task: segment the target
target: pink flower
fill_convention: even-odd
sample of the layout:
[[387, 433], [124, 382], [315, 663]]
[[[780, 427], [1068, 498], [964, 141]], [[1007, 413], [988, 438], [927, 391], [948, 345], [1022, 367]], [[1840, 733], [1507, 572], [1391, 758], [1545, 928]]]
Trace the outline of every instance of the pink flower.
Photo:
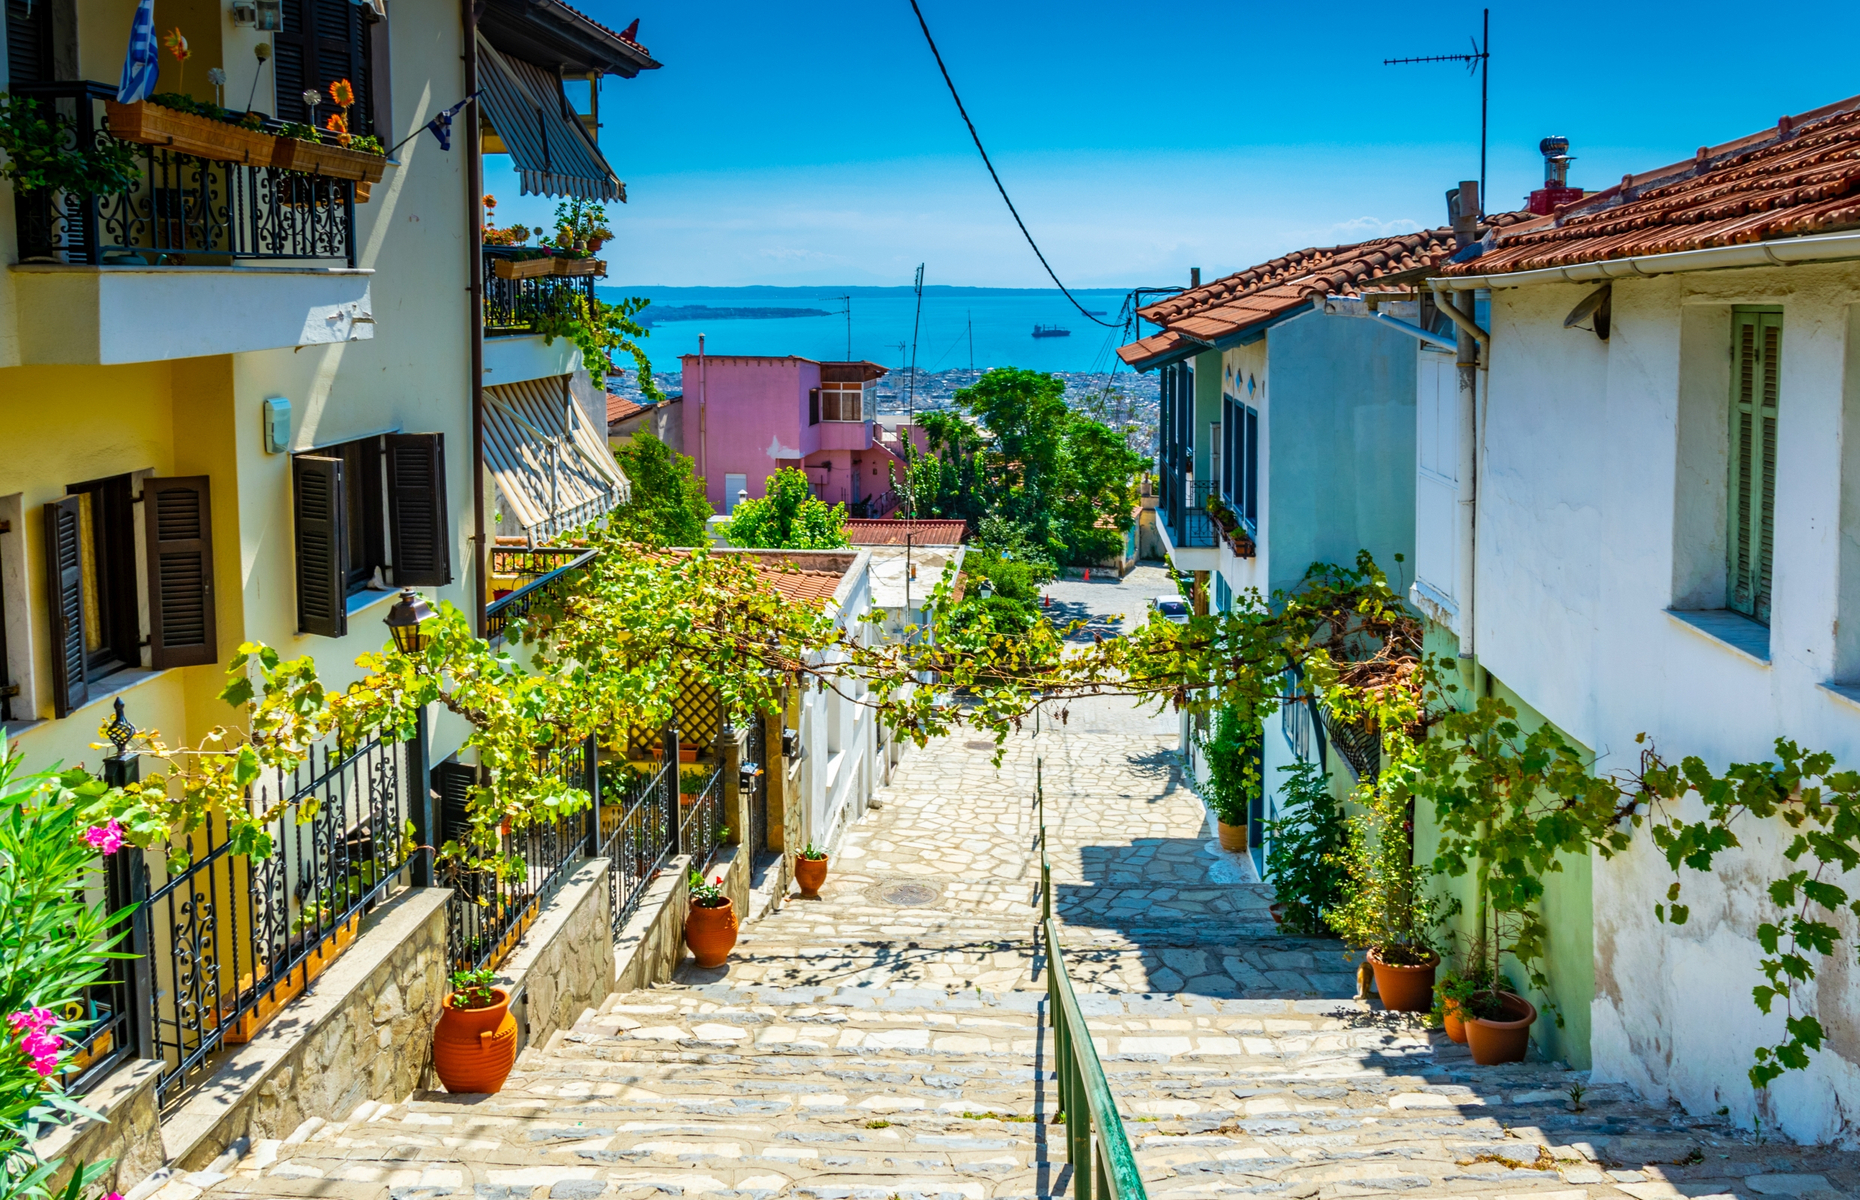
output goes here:
[[105, 825], [92, 827], [86, 830], [84, 836], [86, 842], [106, 856], [111, 855], [118, 851], [124, 843], [122, 826], [114, 819], [109, 819]]
[[31, 1069], [41, 1076], [48, 1078], [56, 1072], [58, 1052], [63, 1043], [62, 1037], [49, 1031], [58, 1019], [50, 1009], [35, 1007], [29, 1010], [20, 1010], [8, 1015], [6, 1021], [10, 1029], [21, 1035], [20, 1046], [23, 1053], [29, 1058]]
[[122, 1194], [117, 1192], [110, 1192], [104, 1198], [104, 1200], [123, 1200]]

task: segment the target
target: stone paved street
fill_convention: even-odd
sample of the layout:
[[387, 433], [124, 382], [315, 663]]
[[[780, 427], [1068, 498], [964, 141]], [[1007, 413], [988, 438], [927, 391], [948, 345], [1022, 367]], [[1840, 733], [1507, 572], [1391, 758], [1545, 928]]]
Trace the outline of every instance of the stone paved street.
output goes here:
[[[261, 1143], [225, 1177], [172, 1183], [156, 1200], [325, 1195], [354, 1200], [585, 1200], [665, 1196], [776, 1200], [1017, 1200], [1069, 1194], [1072, 1181], [1053, 1091], [1053, 1041], [1044, 1021], [1048, 964], [1034, 938], [1039, 871], [1033, 775], [1041, 763], [1056, 908], [1064, 923], [1063, 952], [1151, 1195], [1159, 1200], [1223, 1200], [1252, 1195], [1324, 1200], [1398, 1193], [1486, 1200], [1678, 1200], [1682, 1197], [1833, 1199], [1860, 1191], [1856, 1155], [1769, 1145], [1550, 1063], [1480, 1069], [1442, 1035], [1354, 998], [1354, 963], [1334, 942], [1278, 937], [1267, 913], [1268, 892], [1216, 845], [1174, 756], [1175, 720], [1098, 702], [1014, 740], [999, 771], [988, 747], [959, 735], [909, 753], [877, 808], [850, 829], [819, 901], [795, 899], [745, 930], [727, 967], [701, 971], [687, 960], [675, 983], [610, 1000], [523, 1057], [505, 1090], [491, 1097], [421, 1093], [402, 1105], [366, 1104], [346, 1123], [307, 1126], [294, 1141]], [[1156, 584], [1067, 585], [1101, 613]]]

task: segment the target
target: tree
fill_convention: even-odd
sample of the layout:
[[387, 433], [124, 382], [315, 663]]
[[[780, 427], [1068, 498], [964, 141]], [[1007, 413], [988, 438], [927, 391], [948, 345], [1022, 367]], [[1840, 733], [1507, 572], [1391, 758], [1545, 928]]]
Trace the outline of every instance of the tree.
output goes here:
[[627, 539], [658, 547], [693, 547], [705, 542], [707, 522], [714, 513], [706, 494], [705, 481], [695, 475], [693, 458], [676, 452], [649, 431], [642, 429], [613, 453], [631, 485], [629, 502], [612, 512], [612, 529]]
[[922, 418], [932, 457], [913, 460], [910, 481], [918, 515], [965, 519], [974, 526], [995, 518], [1017, 527], [1048, 556], [1073, 565], [1090, 565], [1118, 555], [1136, 503], [1135, 475], [1144, 461], [1127, 447], [1123, 435], [1070, 408], [1064, 399], [1065, 383], [1059, 377], [1021, 369], [996, 369], [955, 395], [961, 412], [929, 413]]
[[747, 548], [814, 549], [842, 548], [849, 545], [844, 528], [847, 512], [844, 503], [830, 506], [812, 495], [804, 470], [787, 466], [765, 480], [765, 497], [740, 500], [724, 530], [732, 545]]

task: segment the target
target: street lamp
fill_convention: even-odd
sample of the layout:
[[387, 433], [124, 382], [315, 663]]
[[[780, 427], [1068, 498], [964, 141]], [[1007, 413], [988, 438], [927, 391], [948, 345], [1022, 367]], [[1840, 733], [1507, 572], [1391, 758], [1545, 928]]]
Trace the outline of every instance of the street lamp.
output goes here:
[[432, 619], [434, 614], [424, 597], [410, 588], [403, 590], [400, 598], [390, 610], [385, 619], [397, 648], [405, 655], [412, 656], [421, 653], [428, 639], [423, 629], [424, 623]]
[[990, 580], [984, 579], [978, 590], [981, 599], [985, 601], [993, 598], [994, 594], [994, 588]]

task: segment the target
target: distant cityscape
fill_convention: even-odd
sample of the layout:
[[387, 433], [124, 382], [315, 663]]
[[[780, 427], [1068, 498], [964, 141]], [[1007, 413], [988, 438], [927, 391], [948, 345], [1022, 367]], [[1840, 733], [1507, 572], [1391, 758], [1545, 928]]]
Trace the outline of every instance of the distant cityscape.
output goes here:
[[[1126, 371], [1107, 373], [1053, 372], [1067, 382], [1066, 399], [1073, 408], [1113, 428], [1127, 428], [1130, 448], [1147, 457], [1152, 455], [1159, 403], [1159, 376], [1154, 373], [1138, 374]], [[879, 417], [901, 416], [908, 411], [942, 411], [954, 406], [955, 392], [976, 382], [986, 372], [982, 369], [961, 368], [938, 371], [894, 371], [879, 382], [877, 392]], [[617, 373], [608, 380], [611, 394], [635, 401], [642, 399], [636, 372]], [[680, 372], [654, 372], [654, 381], [665, 396], [676, 397], [683, 391], [683, 378]]]

